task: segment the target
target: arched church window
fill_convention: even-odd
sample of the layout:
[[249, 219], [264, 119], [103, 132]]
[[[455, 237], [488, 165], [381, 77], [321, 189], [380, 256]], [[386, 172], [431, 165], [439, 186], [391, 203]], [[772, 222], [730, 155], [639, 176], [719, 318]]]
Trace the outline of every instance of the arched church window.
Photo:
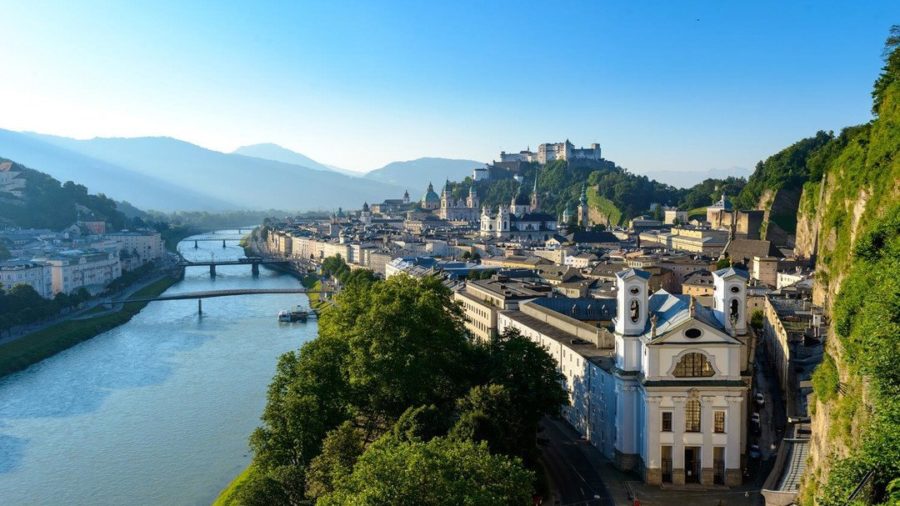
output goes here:
[[737, 299], [732, 299], [730, 306], [730, 317], [733, 319], [737, 319], [739, 316], [739, 303]]
[[713, 376], [715, 372], [710, 363], [704, 354], [695, 352], [691, 352], [684, 355], [677, 364], [673, 372], [674, 377], [708, 377]]
[[630, 306], [630, 317], [633, 323], [637, 323], [639, 316], [639, 304], [637, 300], [633, 299]]

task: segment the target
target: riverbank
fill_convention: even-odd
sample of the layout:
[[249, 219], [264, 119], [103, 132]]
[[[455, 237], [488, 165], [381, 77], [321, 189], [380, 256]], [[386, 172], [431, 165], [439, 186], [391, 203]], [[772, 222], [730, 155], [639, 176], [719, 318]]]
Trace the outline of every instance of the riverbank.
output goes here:
[[[70, 319], [29, 334], [0, 346], [0, 377], [16, 372], [75, 345], [127, 322], [146, 306], [148, 302], [126, 302], [118, 312], [108, 313], [93, 318], [83, 319]], [[160, 294], [177, 282], [178, 278], [167, 275], [132, 294], [129, 299], [152, 297]]]

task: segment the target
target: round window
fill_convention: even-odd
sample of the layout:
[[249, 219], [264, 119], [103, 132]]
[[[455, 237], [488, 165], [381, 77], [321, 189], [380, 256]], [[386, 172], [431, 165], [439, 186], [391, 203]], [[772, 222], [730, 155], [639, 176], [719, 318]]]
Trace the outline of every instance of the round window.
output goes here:
[[701, 336], [702, 332], [700, 329], [696, 328], [690, 328], [686, 330], [685, 329], [684, 335], [689, 338], [697, 338]]
[[737, 286], [732, 286], [731, 288], [731, 292], [734, 293], [738, 293], [740, 290], [741, 289]]
[[638, 287], [633, 287], [630, 289], [630, 293], [636, 295], [638, 294], [640, 290], [639, 289]]

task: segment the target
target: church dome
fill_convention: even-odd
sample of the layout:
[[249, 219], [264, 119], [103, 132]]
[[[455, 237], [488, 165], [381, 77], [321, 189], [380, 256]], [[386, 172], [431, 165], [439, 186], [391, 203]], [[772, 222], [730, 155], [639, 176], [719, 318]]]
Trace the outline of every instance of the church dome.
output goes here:
[[440, 203], [440, 198], [433, 188], [433, 186], [430, 182], [426, 194], [423, 196], [422, 201], [424, 203]]

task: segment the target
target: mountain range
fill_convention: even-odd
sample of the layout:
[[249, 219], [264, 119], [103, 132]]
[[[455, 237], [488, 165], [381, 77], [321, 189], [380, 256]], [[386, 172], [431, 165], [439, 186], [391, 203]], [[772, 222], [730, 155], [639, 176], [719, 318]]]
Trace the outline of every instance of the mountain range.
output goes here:
[[[274, 145], [258, 145], [242, 148], [234, 153], [221, 153], [170, 137], [100, 138], [83, 140], [26, 132], [18, 132], [0, 129], [0, 156], [40, 170], [62, 181], [70, 180], [88, 187], [92, 192], [105, 194], [143, 209], [164, 211], [191, 210], [217, 211], [235, 209], [333, 210], [339, 207], [358, 207], [363, 201], [378, 202], [386, 198], [399, 198], [407, 186], [413, 195], [422, 194], [427, 183], [416, 183], [413, 175], [404, 186], [392, 184], [377, 177], [367, 178], [348, 175], [339, 169], [319, 163], [305, 156]], [[407, 170], [415, 170], [423, 166], [412, 164]]]

